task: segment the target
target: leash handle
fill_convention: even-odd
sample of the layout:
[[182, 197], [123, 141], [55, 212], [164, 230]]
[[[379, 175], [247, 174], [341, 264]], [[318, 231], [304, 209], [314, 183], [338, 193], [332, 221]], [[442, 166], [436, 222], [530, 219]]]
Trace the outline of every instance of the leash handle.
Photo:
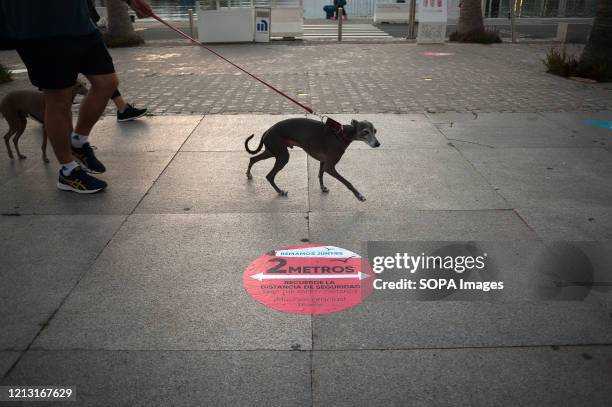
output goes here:
[[168, 23], [164, 20], [154, 13], [150, 16], [152, 17], [161, 23], [179, 34], [194, 43], [202, 47], [233, 66], [266, 86], [277, 93], [286, 98], [303, 109], [312, 114], [316, 114], [314, 110], [291, 97], [246, 70], [200, 42], [185, 33], [179, 29]]

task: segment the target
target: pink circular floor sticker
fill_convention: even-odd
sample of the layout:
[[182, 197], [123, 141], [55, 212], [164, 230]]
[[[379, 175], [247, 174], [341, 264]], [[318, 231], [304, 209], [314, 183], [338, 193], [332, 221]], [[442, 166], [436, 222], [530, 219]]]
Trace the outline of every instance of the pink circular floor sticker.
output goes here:
[[341, 311], [361, 303], [373, 290], [372, 281], [373, 272], [368, 262], [356, 253], [334, 246], [324, 246], [312, 244], [303, 244], [275, 249], [259, 257], [249, 264], [243, 275], [243, 283], [246, 290], [255, 300], [269, 307], [285, 313], [319, 315]]

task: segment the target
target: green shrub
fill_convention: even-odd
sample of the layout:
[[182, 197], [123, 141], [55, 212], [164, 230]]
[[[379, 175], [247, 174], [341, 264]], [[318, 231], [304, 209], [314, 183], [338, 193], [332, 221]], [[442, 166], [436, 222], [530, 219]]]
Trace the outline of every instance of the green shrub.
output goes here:
[[136, 34], [127, 36], [112, 36], [107, 33], [104, 33], [103, 38], [105, 43], [108, 48], [129, 47], [141, 45], [145, 42], [141, 36]]
[[456, 31], [450, 34], [449, 39], [451, 41], [457, 42], [472, 43], [490, 44], [495, 43], [501, 43], [502, 41], [499, 34], [496, 30], [487, 30], [483, 31], [474, 31], [463, 34], [460, 34]]
[[551, 48], [547, 53], [545, 58], [543, 61], [547, 69], [547, 72], [553, 74], [560, 76], [567, 77], [575, 75], [577, 70], [578, 62], [574, 57], [567, 56], [565, 50], [559, 51], [553, 48]]
[[589, 66], [582, 64], [574, 57], [568, 56], [563, 48], [560, 52], [552, 47], [547, 53], [543, 62], [547, 68], [547, 72], [556, 75], [564, 77], [570, 77], [574, 76], [586, 78], [602, 82], [609, 80], [607, 71], [607, 65], [601, 64]]
[[8, 82], [12, 80], [11, 73], [8, 69], [1, 64], [0, 65], [0, 83], [3, 83]]

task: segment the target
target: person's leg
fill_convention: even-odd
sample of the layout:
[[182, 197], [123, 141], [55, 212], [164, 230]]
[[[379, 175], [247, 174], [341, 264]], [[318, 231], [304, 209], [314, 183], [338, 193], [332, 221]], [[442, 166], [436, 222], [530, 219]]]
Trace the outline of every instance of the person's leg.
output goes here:
[[118, 112], [122, 112], [126, 110], [127, 105], [118, 89], [117, 88], [113, 94], [112, 94], [111, 98], [116, 107], [116, 108]]
[[72, 87], [69, 88], [44, 90], [45, 104], [45, 113], [44, 122], [45, 130], [53, 148], [55, 154], [60, 164], [64, 165], [72, 162], [73, 158], [71, 148], [70, 135], [72, 131], [72, 113], [71, 109], [72, 103]]
[[59, 173], [57, 187], [62, 190], [74, 191], [80, 193], [95, 193], [107, 187], [106, 183], [88, 175], [77, 164], [74, 159], [70, 136], [72, 129], [72, 116], [71, 109], [73, 98], [73, 87], [76, 82], [78, 74], [78, 68], [75, 63], [79, 58], [82, 46], [88, 39], [84, 37], [58, 37], [25, 41], [21, 41], [17, 43], [16, 49], [28, 70], [28, 75], [33, 85], [43, 90], [43, 95], [45, 102], [44, 124], [46, 136], [50, 139], [55, 154], [62, 167]]
[[57, 186], [60, 190], [71, 191], [79, 193], [88, 194], [98, 192], [106, 188], [107, 184], [103, 181], [90, 176], [83, 171], [75, 161], [73, 157], [70, 136], [72, 129], [72, 109], [73, 90], [71, 86], [70, 88], [43, 90], [45, 99], [45, 112], [44, 123], [46, 136], [50, 139], [55, 154], [61, 166]]
[[76, 67], [72, 62], [77, 52], [78, 37], [76, 38], [46, 38], [34, 40], [18, 41], [16, 45], [16, 49], [27, 68], [29, 78], [33, 86], [42, 89], [45, 102], [44, 123], [54, 151], [60, 164], [73, 163], [70, 142], [70, 136], [72, 129], [72, 116], [71, 111], [73, 87], [76, 81], [78, 74]]
[[116, 91], [118, 84], [118, 79], [116, 75], [112, 59], [103, 41], [100, 33], [97, 31], [84, 38], [77, 64], [77, 70], [89, 80], [91, 87], [81, 104], [76, 127], [71, 137], [73, 155], [83, 168], [90, 172], [99, 173], [105, 172], [106, 168], [97, 158], [88, 140], [89, 135], [93, 127], [102, 115], [111, 96]]
[[120, 122], [128, 121], [137, 119], [143, 116], [147, 113], [147, 108], [139, 109], [141, 108], [136, 108], [129, 103], [125, 102], [121, 94], [117, 88], [111, 97], [117, 109], [117, 120]]
[[80, 106], [78, 119], [75, 131], [78, 135], [87, 136], [90, 134], [91, 130], [101, 116], [105, 109], [109, 99], [118, 86], [118, 79], [115, 73], [100, 75], [85, 75], [92, 85]]

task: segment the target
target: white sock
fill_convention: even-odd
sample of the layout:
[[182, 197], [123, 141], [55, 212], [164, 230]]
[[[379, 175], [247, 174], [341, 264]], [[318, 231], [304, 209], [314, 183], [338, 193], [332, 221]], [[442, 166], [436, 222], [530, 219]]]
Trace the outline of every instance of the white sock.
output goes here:
[[74, 160], [70, 162], [65, 164], [62, 164], [61, 170], [63, 175], [66, 176], [68, 176], [72, 171], [73, 170], [78, 167], [78, 165]]
[[74, 132], [72, 132], [71, 139], [72, 146], [76, 147], [77, 148], [81, 148], [84, 144], [88, 142], [88, 136], [81, 135]]

